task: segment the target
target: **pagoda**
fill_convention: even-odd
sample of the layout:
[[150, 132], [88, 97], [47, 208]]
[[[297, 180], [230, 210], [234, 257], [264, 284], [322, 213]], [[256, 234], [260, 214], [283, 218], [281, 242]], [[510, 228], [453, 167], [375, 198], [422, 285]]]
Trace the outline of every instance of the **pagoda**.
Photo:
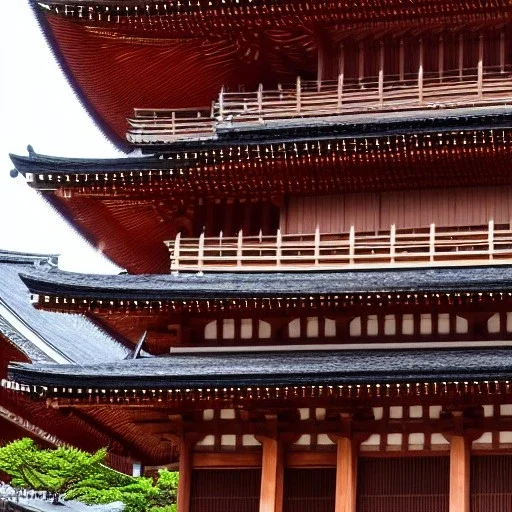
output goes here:
[[512, 507], [512, 184], [509, 167], [512, 154], [512, 4], [504, 0], [357, 0], [336, 2], [296, 0], [30, 0], [43, 31], [72, 87], [101, 130], [129, 156], [116, 159], [61, 158], [29, 152], [29, 156], [11, 155], [17, 172], [85, 237], [127, 272], [113, 277], [70, 273], [45, 264], [18, 268], [28, 304], [41, 314], [85, 319], [103, 332], [105, 345], [128, 350], [123, 356], [63, 361], [18, 360], [10, 365], [4, 393], [67, 418], [75, 418], [109, 439], [110, 452], [150, 473], [160, 466], [180, 467], [179, 512], [506, 512]]

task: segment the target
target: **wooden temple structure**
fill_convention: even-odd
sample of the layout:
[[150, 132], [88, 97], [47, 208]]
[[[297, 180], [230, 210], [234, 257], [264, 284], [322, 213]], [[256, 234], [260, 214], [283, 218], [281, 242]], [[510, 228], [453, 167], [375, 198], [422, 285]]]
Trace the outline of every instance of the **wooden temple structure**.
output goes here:
[[[79, 423], [89, 434], [65, 440], [91, 447], [106, 439], [112, 456], [150, 472], [162, 465], [180, 467], [179, 512], [508, 512], [512, 505], [512, 181], [509, 168], [512, 154], [512, 4], [507, 0], [355, 0], [338, 2], [305, 0], [32, 0], [33, 10], [69, 82], [106, 136], [127, 152], [137, 149], [142, 155], [106, 160], [44, 156], [30, 150], [28, 156], [11, 155], [17, 172], [91, 242], [127, 272], [113, 277], [62, 272], [54, 265], [30, 264], [15, 267], [25, 309], [68, 321], [59, 332], [67, 346], [88, 352], [68, 359], [13, 358], [0, 397]], [[94, 336], [68, 322], [75, 317], [96, 329]]]

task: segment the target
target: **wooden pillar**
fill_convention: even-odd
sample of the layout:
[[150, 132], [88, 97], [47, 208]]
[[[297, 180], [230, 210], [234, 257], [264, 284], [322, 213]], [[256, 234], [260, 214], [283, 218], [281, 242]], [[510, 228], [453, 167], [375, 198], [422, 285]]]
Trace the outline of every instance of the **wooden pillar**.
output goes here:
[[335, 512], [356, 512], [357, 494], [357, 446], [352, 438], [348, 437], [340, 437], [336, 439], [337, 447], [336, 487], [335, 504]]
[[450, 446], [450, 485], [449, 508], [449, 512], [470, 512], [470, 452], [469, 448], [470, 444], [468, 440], [462, 435], [452, 435]]
[[402, 39], [400, 40], [399, 53], [399, 79], [402, 83], [405, 79], [405, 51], [404, 40]]
[[440, 35], [438, 45], [438, 69], [439, 81], [443, 81], [444, 69], [444, 40], [443, 35]]
[[317, 45], [318, 46], [317, 53], [317, 91], [320, 92], [322, 86], [322, 82], [324, 73], [325, 49], [323, 40], [319, 38]]
[[380, 40], [379, 57], [379, 68], [378, 87], [379, 105], [383, 107], [384, 99], [384, 61], [385, 57], [384, 46], [384, 41]]
[[345, 55], [343, 42], [340, 46], [339, 51], [338, 75], [338, 102], [337, 106], [338, 108], [338, 112], [340, 111], [342, 106], [343, 100], [344, 74], [345, 66]]
[[458, 62], [459, 70], [459, 79], [462, 80], [464, 71], [464, 42], [463, 35], [461, 32], [459, 35]]
[[483, 70], [484, 48], [484, 37], [482, 33], [479, 36], [478, 58], [477, 75], [477, 82], [478, 98], [482, 99], [483, 95]]
[[500, 72], [503, 73], [505, 72], [505, 32], [503, 29], [500, 33], [500, 51], [499, 49], [500, 55]]
[[283, 489], [284, 477], [283, 448], [282, 443], [277, 439], [267, 437], [263, 437], [259, 439], [262, 444], [263, 453], [262, 456], [262, 468], [259, 512], [282, 512], [283, 504]]
[[423, 103], [423, 88], [424, 74], [423, 65], [424, 67], [423, 60], [423, 56], [424, 52], [423, 41], [421, 38], [419, 41], [419, 53], [418, 84], [418, 100], [420, 105], [424, 104]]
[[358, 57], [358, 69], [359, 83], [361, 86], [364, 78], [365, 70], [364, 71], [365, 63], [364, 46], [363, 42], [359, 42]]
[[189, 512], [190, 508], [190, 494], [192, 470], [192, 450], [193, 444], [189, 441], [185, 439], [180, 441], [179, 470], [179, 480], [177, 494], [177, 512]]

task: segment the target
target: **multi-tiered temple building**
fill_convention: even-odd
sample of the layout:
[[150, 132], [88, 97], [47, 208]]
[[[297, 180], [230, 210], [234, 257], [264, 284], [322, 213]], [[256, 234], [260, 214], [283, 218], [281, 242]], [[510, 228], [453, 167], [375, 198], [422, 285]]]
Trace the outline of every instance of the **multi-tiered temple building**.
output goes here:
[[289, 0], [81, 0], [33, 1], [33, 9], [71, 85], [105, 134], [121, 148], [143, 154], [114, 160], [65, 159], [35, 154], [11, 157], [18, 172], [84, 236], [129, 273], [112, 277], [66, 273], [52, 265], [15, 267], [26, 289], [24, 308], [32, 301], [34, 312], [95, 325], [104, 338], [84, 336], [81, 324], [62, 333], [88, 356], [46, 360], [30, 356], [10, 366], [6, 398], [27, 408], [45, 405], [52, 416], [78, 422], [93, 433], [74, 442], [94, 445], [107, 438], [113, 460], [142, 464], [147, 472], [160, 465], [180, 465], [179, 512], [505, 512], [512, 507], [512, 182], [512, 5], [506, 0], [378, 0], [341, 2]]

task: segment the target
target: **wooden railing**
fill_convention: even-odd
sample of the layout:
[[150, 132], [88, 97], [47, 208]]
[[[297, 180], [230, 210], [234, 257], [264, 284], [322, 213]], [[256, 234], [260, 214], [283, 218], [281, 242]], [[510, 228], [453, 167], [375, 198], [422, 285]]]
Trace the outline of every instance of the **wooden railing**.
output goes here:
[[280, 87], [276, 90], [264, 90], [261, 85], [256, 92], [228, 92], [223, 89], [209, 112], [207, 107], [196, 113], [184, 110], [146, 109], [136, 109], [134, 117], [128, 120], [130, 127], [126, 138], [134, 144], [168, 143], [181, 139], [213, 137], [217, 126], [221, 123], [228, 126], [234, 123], [258, 124], [273, 120], [281, 120], [297, 118], [348, 115], [377, 112], [445, 108], [490, 104], [505, 104], [512, 101], [512, 78], [508, 71], [501, 71], [493, 67], [467, 70], [444, 71], [442, 76], [433, 73], [404, 76], [402, 80], [385, 81], [383, 76], [370, 78], [345, 80], [341, 74], [335, 82], [302, 81], [299, 77], [293, 87]]
[[299, 269], [339, 269], [408, 266], [428, 266], [489, 264], [496, 260], [504, 263], [506, 259], [512, 261], [512, 229], [507, 225], [495, 226], [491, 220], [487, 226], [466, 227], [462, 229], [436, 227], [433, 223], [430, 228], [414, 229], [397, 229], [393, 224], [388, 232], [366, 233], [356, 233], [353, 227], [348, 233], [330, 234], [320, 233], [318, 228], [314, 234], [282, 234], [279, 230], [275, 236], [254, 236], [244, 237], [240, 230], [238, 237], [206, 237], [202, 235], [197, 239], [183, 238], [178, 234], [175, 240], [166, 242], [170, 252], [172, 272], [187, 271], [200, 272], [204, 270], [217, 271], [279, 271]]
[[196, 138], [211, 137], [214, 132], [214, 126], [216, 122], [213, 118], [213, 105], [212, 108], [204, 107], [196, 110], [180, 109], [134, 109], [134, 117], [127, 119], [130, 128], [127, 134], [127, 140], [132, 143], [139, 144], [155, 141], [168, 142], [185, 138]]
[[299, 117], [355, 114], [376, 111], [391, 111], [462, 106], [493, 102], [512, 100], [512, 81], [509, 74], [497, 73], [490, 67], [485, 73], [467, 74], [457, 78], [451, 73], [443, 74], [443, 79], [435, 74], [424, 75], [389, 83], [378, 77], [362, 80], [344, 80], [341, 74], [337, 82], [306, 82], [304, 85], [298, 77], [295, 88], [281, 88], [271, 91], [265, 91], [261, 85], [257, 92], [242, 93], [222, 91], [214, 109], [214, 116], [220, 120], [229, 120], [233, 122], [265, 122], [266, 120]]

